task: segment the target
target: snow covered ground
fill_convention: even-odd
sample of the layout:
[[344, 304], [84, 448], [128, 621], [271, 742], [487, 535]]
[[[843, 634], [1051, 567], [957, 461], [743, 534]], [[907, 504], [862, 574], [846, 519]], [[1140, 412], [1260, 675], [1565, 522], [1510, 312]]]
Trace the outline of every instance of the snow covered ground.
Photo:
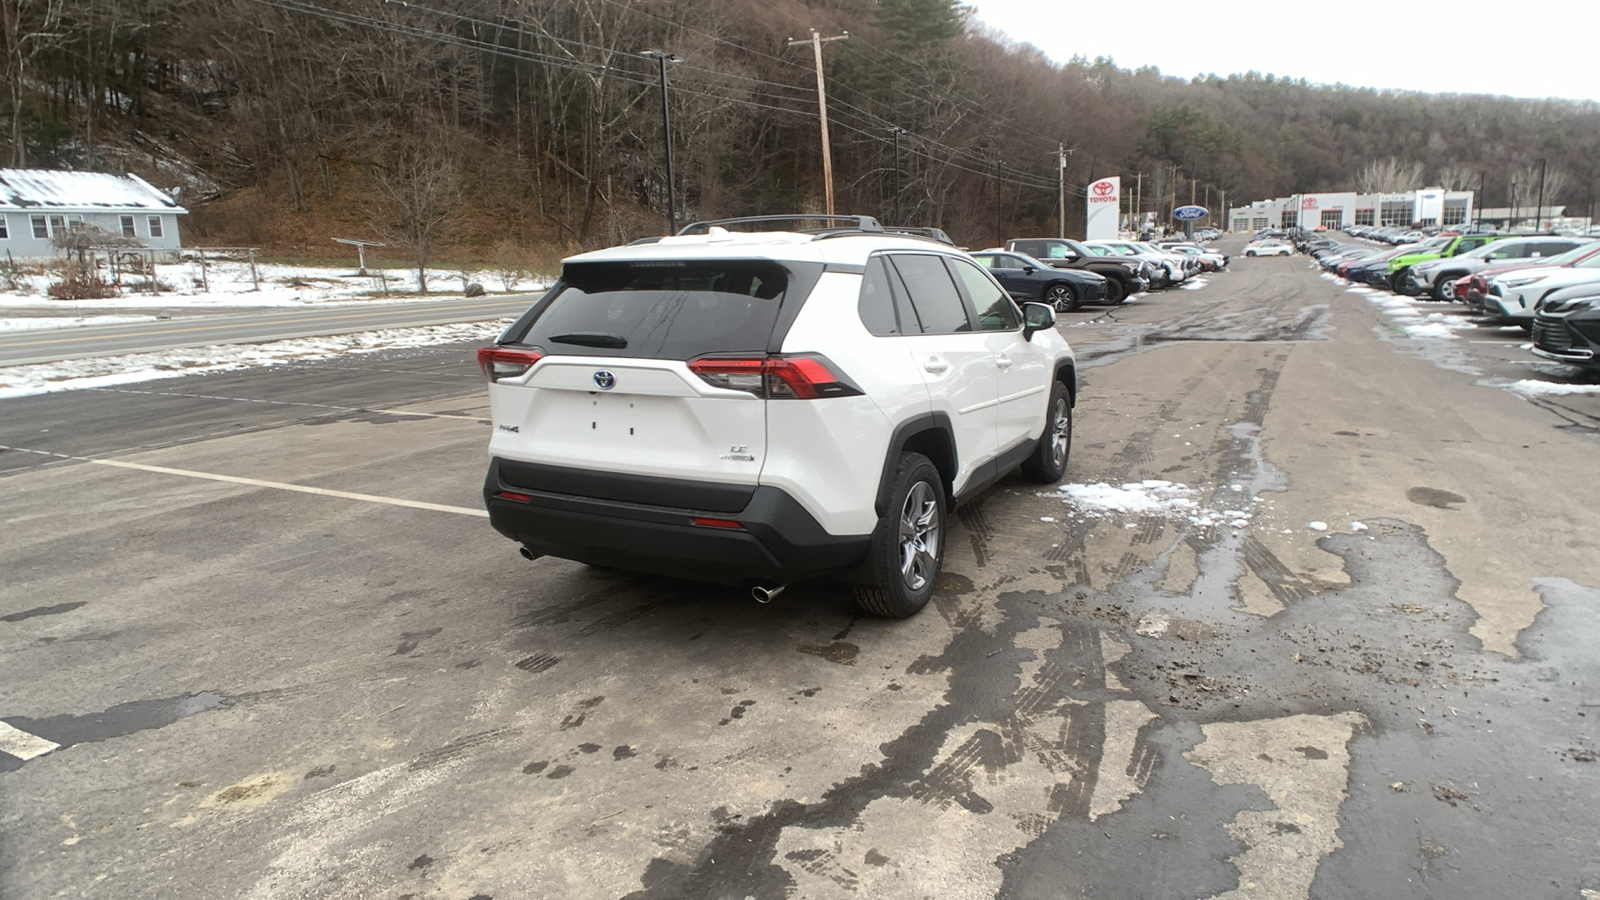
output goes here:
[[156, 353], [146, 353], [0, 368], [0, 399], [67, 390], [93, 388], [179, 377], [190, 374], [270, 366], [355, 354], [469, 341], [489, 344], [513, 320], [506, 320], [374, 331], [362, 333], [244, 345], [221, 345]]
[[[354, 267], [328, 268], [258, 263], [259, 290], [255, 289], [247, 262], [209, 261], [203, 286], [198, 260], [157, 266], [163, 289], [160, 295], [126, 289], [121, 297], [77, 302], [56, 300], [45, 294], [53, 276], [27, 276], [27, 291], [0, 293], [0, 332], [152, 321], [178, 309], [329, 306], [430, 301], [462, 292], [463, 281], [448, 270], [437, 270], [430, 279], [433, 295], [385, 294], [378, 278], [354, 276]], [[491, 342], [510, 321], [501, 321], [383, 330], [354, 334], [247, 345], [225, 345], [0, 368], [0, 398], [172, 378], [188, 374], [277, 365], [340, 355], [467, 341]], [[414, 273], [389, 269], [388, 291], [409, 292], [415, 288]], [[512, 284], [513, 290], [530, 291], [546, 288], [549, 279], [528, 277]], [[494, 294], [505, 286], [486, 272], [471, 276]], [[139, 275], [124, 279], [129, 286], [142, 283]]]
[[[353, 266], [335, 268], [257, 263], [257, 282], [253, 282], [248, 261], [208, 260], [203, 281], [198, 260], [157, 265], [157, 278], [163, 287], [159, 294], [143, 290], [143, 275], [124, 276], [123, 296], [97, 300], [66, 301], [50, 298], [45, 291], [57, 278], [49, 275], [25, 275], [23, 291], [0, 291], [0, 309], [72, 312], [83, 310], [159, 310], [240, 307], [288, 307], [379, 302], [414, 302], [462, 293], [465, 284], [459, 272], [448, 269], [432, 270], [429, 280], [433, 295], [415, 295], [415, 274], [412, 270], [388, 269], [384, 278], [357, 276]], [[475, 272], [467, 276], [493, 294], [504, 291], [505, 285], [490, 272]], [[548, 285], [549, 278], [529, 276], [511, 283], [511, 291], [539, 290]], [[96, 324], [99, 320], [64, 324]]]

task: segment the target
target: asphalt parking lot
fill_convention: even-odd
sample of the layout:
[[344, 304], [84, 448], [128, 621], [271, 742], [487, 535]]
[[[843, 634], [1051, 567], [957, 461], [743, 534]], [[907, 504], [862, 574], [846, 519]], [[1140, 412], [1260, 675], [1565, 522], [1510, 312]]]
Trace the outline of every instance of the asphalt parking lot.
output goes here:
[[1068, 484], [1124, 498], [1123, 509], [1010, 479], [958, 513], [937, 601], [910, 621], [864, 619], [841, 589], [801, 583], [763, 607], [743, 592], [518, 555], [481, 514], [488, 408], [470, 345], [445, 346], [0, 401], [0, 660], [0, 897], [683, 898], [874, 897], [1600, 898], [1600, 553], [1595, 552], [1600, 395], [1511, 391], [1522, 380], [1589, 386], [1597, 379], [1532, 358], [1521, 334], [1486, 328], [1409, 329], [1459, 311], [1416, 302], [1413, 318], [1318, 275], [1303, 258], [1238, 259], [1231, 271], [1118, 308], [1086, 308], [1061, 320], [1084, 368]]

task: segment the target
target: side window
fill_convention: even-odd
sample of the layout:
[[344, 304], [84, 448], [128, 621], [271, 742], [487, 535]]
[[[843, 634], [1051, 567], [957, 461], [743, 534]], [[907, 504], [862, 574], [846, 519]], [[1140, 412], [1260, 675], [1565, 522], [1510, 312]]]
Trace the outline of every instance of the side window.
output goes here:
[[147, 222], [150, 238], [159, 238], [163, 236], [162, 221], [159, 216], [147, 216]]
[[48, 229], [46, 216], [42, 215], [31, 215], [31, 227], [34, 239], [47, 239], [51, 236]]
[[9, 239], [9, 228], [7, 218], [4, 214], [0, 214], [0, 239]]
[[901, 277], [910, 297], [910, 303], [922, 325], [923, 332], [933, 334], [972, 331], [961, 298], [942, 260], [937, 256], [917, 254], [897, 254], [893, 259], [894, 267]]
[[1020, 327], [1020, 318], [1010, 298], [990, 277], [967, 261], [953, 258], [950, 262], [973, 302], [973, 306], [977, 314], [979, 331], [1010, 331]]
[[135, 219], [133, 215], [121, 215], [119, 221], [121, 234], [126, 237], [136, 237], [135, 224]]
[[1490, 254], [1491, 259], [1521, 258], [1524, 254], [1524, 245], [1514, 242], [1497, 242]]
[[909, 323], [909, 328], [903, 331], [896, 315], [895, 298], [890, 282], [891, 277], [883, 256], [874, 256], [867, 262], [863, 276], [858, 309], [862, 321], [870, 333], [881, 336], [920, 332], [920, 328], [914, 319]]

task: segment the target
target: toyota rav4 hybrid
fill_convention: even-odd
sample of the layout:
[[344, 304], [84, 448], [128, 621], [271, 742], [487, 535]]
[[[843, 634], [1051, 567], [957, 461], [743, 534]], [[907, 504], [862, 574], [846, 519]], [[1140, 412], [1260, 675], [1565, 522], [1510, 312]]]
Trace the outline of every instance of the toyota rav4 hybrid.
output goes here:
[[1580, 246], [1591, 243], [1588, 239], [1556, 236], [1536, 236], [1523, 238], [1509, 238], [1489, 243], [1451, 256], [1411, 265], [1409, 276], [1411, 282], [1407, 294], [1426, 294], [1437, 300], [1450, 300], [1454, 282], [1490, 267], [1520, 263], [1538, 264], [1542, 261], [1546, 262]]
[[[1058, 482], [1069, 458], [1076, 387], [1075, 361], [1048, 305], [1028, 303], [1020, 310], [990, 273], [945, 243], [886, 233], [870, 217], [761, 217], [693, 225], [674, 237], [577, 255], [564, 261], [561, 280], [477, 357], [487, 378], [493, 427], [484, 493], [491, 524], [532, 559], [544, 554], [601, 566], [747, 586], [764, 601], [795, 580], [835, 573], [858, 585], [857, 600], [870, 614], [906, 618], [924, 606], [937, 587], [951, 510], [1016, 468], [1037, 483]], [[825, 223], [821, 229], [741, 232], [735, 228], [770, 227]]]

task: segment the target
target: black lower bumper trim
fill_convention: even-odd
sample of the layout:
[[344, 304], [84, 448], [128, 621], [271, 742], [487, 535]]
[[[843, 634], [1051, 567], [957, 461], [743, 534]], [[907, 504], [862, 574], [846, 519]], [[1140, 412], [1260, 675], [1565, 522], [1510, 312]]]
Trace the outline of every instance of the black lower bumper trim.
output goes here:
[[[708, 508], [669, 507], [537, 490], [505, 481], [501, 459], [492, 459], [483, 489], [491, 523], [497, 531], [537, 553], [602, 566], [724, 584], [745, 584], [757, 581], [786, 583], [851, 568], [867, 557], [871, 535], [830, 535], [794, 498], [777, 487], [755, 487], [747, 504], [737, 512]], [[737, 521], [739, 529], [692, 524], [695, 516]], [[502, 490], [528, 496], [527, 502], [498, 497]], [[710, 485], [712, 497], [727, 496], [718, 485]]]

